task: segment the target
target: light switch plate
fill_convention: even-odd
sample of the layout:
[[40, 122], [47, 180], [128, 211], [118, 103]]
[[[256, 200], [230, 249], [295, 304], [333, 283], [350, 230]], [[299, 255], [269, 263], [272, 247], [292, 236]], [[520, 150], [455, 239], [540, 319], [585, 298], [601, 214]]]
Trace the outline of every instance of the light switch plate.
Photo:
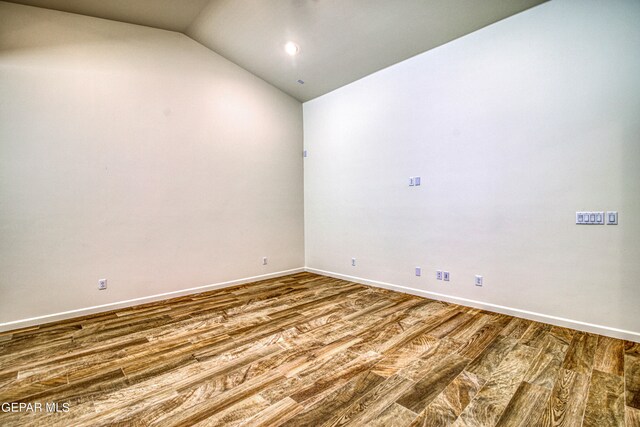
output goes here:
[[581, 225], [601, 225], [605, 223], [605, 212], [601, 211], [577, 211], [576, 214], [576, 224]]
[[609, 225], [617, 225], [618, 223], [618, 212], [616, 211], [609, 211], [606, 213], [607, 223]]

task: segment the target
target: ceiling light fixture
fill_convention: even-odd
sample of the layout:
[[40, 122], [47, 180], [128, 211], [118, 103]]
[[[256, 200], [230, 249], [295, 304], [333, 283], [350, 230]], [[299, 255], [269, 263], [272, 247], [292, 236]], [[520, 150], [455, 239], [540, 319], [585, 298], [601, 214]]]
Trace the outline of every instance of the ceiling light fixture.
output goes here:
[[300, 50], [299, 46], [295, 43], [291, 41], [290, 41], [285, 44], [284, 48], [287, 54], [291, 55], [292, 56], [296, 55], [299, 51]]

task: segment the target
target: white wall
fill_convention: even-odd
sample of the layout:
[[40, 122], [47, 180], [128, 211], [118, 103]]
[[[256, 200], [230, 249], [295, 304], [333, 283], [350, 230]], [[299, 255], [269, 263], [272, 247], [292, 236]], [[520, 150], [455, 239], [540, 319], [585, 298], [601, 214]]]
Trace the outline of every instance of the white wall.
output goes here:
[[[307, 266], [314, 269], [476, 301], [540, 314], [519, 313], [524, 316], [586, 329], [592, 326], [544, 317], [553, 316], [596, 325], [599, 332], [638, 339], [640, 331], [640, 25], [640, 1], [554, 0], [389, 68], [304, 104], [304, 137], [309, 156], [305, 161], [305, 237]], [[575, 226], [576, 210], [619, 210], [619, 226]], [[435, 269], [451, 271], [451, 282], [435, 281]], [[408, 176], [422, 176], [422, 187], [408, 188]], [[475, 273], [485, 276], [482, 289], [473, 285]], [[423, 267], [423, 277], [414, 276], [414, 266]], [[357, 258], [357, 267], [350, 267], [351, 257]]]
[[[0, 323], [78, 309], [290, 269], [303, 267], [302, 107], [299, 102], [181, 34], [154, 29], [0, 2]], [[97, 279], [108, 278], [108, 291], [97, 291]], [[269, 264], [262, 267], [262, 256], [269, 256]]]
[[[595, 324], [602, 331], [640, 333], [638, 278], [640, 274], [640, 48], [640, 3], [636, 1], [581, 1], [555, 0], [368, 77], [304, 105], [305, 143], [309, 153], [305, 167], [306, 262], [309, 268], [407, 287], [416, 292], [428, 292]], [[0, 323], [53, 314], [297, 268], [303, 266], [302, 113], [300, 103], [180, 34], [0, 2]], [[620, 210], [619, 226], [575, 226], [575, 210]], [[435, 269], [449, 270], [451, 283], [435, 281]], [[421, 175], [423, 186], [407, 188], [407, 177]], [[96, 291], [97, 279], [109, 278], [109, 290]], [[474, 274], [483, 274], [486, 286], [478, 288], [472, 284]], [[423, 277], [413, 276], [415, 265], [423, 267]], [[269, 265], [261, 266], [261, 256], [269, 256]]]

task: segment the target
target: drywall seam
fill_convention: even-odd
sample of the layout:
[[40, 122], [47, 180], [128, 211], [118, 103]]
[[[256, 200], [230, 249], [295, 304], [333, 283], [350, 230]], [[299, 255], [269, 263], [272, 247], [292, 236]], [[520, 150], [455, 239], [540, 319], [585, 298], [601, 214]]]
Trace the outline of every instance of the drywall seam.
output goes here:
[[607, 336], [620, 339], [630, 340], [636, 342], [640, 342], [640, 333], [559, 317], [490, 303], [453, 296], [384, 282], [306, 267], [304, 271], [331, 277], [414, 295], [457, 304], [470, 307], [484, 309], [490, 311], [526, 319], [554, 325]]
[[90, 307], [83, 308], [29, 318], [2, 323], [0, 323], [0, 332], [48, 323], [117, 309], [129, 307], [151, 302], [218, 289], [288, 275], [305, 271], [304, 267], [292, 269], [267, 274], [211, 284], [174, 291], [148, 296]]

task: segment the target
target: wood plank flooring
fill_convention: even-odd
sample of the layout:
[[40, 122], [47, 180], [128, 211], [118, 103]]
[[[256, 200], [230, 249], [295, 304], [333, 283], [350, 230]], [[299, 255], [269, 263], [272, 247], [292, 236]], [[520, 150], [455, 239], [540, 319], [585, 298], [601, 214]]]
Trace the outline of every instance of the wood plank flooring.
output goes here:
[[[148, 426], [196, 425], [201, 426], [582, 426], [640, 426], [640, 345], [633, 343], [394, 292], [308, 273], [298, 274], [0, 334], [0, 403], [42, 404], [42, 411], [0, 412], [0, 425], [93, 426], [119, 425]], [[58, 403], [59, 412], [47, 412], [46, 403]]]

